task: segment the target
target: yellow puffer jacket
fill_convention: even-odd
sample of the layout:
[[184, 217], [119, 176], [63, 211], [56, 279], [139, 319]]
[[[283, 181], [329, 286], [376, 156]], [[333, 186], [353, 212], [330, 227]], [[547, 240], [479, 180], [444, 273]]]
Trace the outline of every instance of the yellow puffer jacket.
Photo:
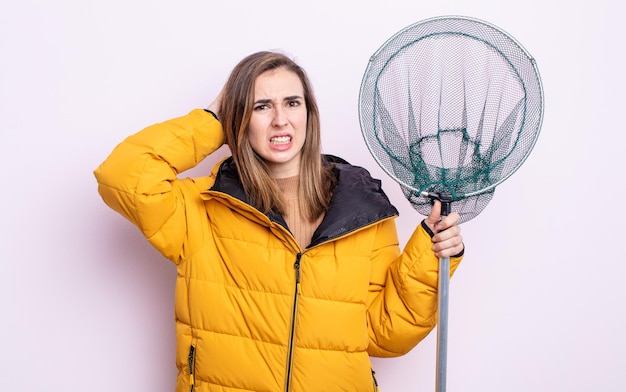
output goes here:
[[[140, 228], [148, 240], [166, 257], [177, 265], [175, 313], [177, 342], [177, 392], [242, 391], [276, 392], [285, 391], [376, 391], [377, 387], [369, 356], [398, 356], [406, 353], [431, 331], [436, 324], [437, 280], [438, 259], [431, 250], [430, 236], [424, 225], [420, 224], [400, 254], [394, 219], [397, 212], [380, 188], [379, 181], [372, 179], [365, 170], [326, 156], [339, 179], [330, 208], [308, 247], [302, 249], [290, 233], [280, 215], [266, 215], [248, 205], [231, 158], [216, 166], [209, 177], [178, 179], [176, 175], [194, 166], [224, 143], [221, 124], [203, 110], [197, 109], [185, 116], [151, 126], [123, 141], [95, 171], [100, 193], [106, 203]], [[452, 271], [458, 264], [460, 257], [451, 259]]]

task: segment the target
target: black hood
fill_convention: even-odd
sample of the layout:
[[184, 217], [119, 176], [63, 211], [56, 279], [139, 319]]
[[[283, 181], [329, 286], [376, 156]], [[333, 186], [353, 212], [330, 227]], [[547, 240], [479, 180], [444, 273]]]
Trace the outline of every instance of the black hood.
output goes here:
[[[330, 203], [329, 207], [322, 222], [313, 235], [310, 247], [344, 235], [389, 217], [398, 215], [398, 211], [391, 203], [382, 189], [380, 180], [372, 178], [369, 172], [364, 168], [352, 165], [341, 158], [331, 155], [323, 155], [324, 164], [333, 166], [333, 172], [337, 180]], [[225, 193], [247, 204], [251, 204], [242, 186], [232, 157], [224, 161], [219, 168], [215, 183], [210, 190]], [[281, 214], [273, 213], [267, 214], [269, 219], [288, 228]]]

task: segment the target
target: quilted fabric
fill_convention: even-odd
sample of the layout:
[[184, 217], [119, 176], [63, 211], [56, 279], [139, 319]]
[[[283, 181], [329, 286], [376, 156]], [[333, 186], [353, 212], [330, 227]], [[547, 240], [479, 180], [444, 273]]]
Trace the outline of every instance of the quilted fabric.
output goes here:
[[[175, 312], [178, 374], [176, 391], [263, 391], [377, 391], [369, 356], [398, 356], [407, 352], [429, 333], [436, 324], [437, 276], [438, 258], [432, 253], [429, 233], [419, 225], [401, 253], [394, 220], [398, 213], [380, 188], [380, 182], [371, 178], [367, 171], [334, 157], [325, 157], [328, 164], [333, 164], [338, 181], [329, 210], [308, 247], [301, 249], [278, 214], [265, 215], [248, 204], [231, 158], [221, 161], [207, 177], [178, 179], [178, 174], [194, 166], [222, 145], [224, 140], [220, 123], [203, 110], [195, 110], [187, 115], [151, 126], [123, 141], [95, 171], [101, 196], [109, 206], [135, 224], [161, 253], [177, 265]], [[452, 271], [461, 259], [452, 258]]]

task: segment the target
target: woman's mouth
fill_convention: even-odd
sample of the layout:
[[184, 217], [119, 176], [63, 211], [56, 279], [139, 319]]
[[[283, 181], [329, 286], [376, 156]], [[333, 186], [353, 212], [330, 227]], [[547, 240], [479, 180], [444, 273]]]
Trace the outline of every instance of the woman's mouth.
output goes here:
[[277, 136], [270, 139], [270, 143], [275, 144], [286, 144], [290, 142], [291, 142], [291, 136]]

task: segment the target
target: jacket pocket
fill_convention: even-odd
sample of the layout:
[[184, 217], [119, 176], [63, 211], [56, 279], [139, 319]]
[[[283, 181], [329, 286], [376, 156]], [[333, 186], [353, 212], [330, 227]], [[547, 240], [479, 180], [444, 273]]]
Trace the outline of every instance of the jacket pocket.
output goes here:
[[195, 363], [196, 349], [194, 345], [191, 345], [189, 349], [188, 359], [188, 363], [189, 379], [190, 387], [189, 392], [193, 392], [195, 387]]

